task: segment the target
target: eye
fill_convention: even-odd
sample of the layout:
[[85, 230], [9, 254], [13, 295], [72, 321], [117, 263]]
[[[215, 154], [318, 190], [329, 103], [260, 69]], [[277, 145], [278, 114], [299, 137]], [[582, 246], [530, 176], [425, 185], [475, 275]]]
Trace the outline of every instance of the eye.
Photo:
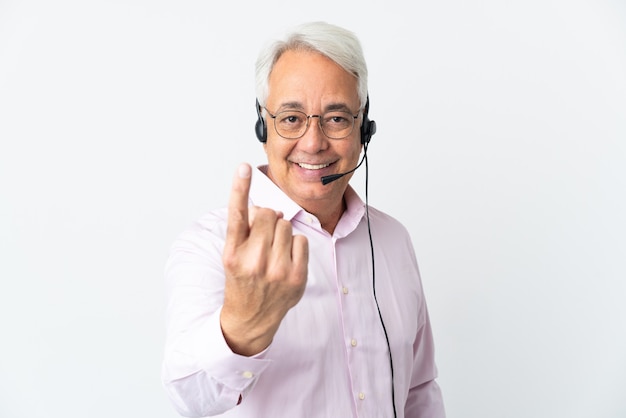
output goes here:
[[277, 122], [282, 125], [295, 125], [304, 123], [306, 119], [306, 115], [299, 112], [290, 111], [288, 112], [283, 112], [279, 113], [276, 117]]
[[295, 135], [305, 128], [307, 119], [306, 114], [298, 111], [284, 111], [277, 114], [275, 119], [276, 123], [276, 128], [281, 135], [288, 137]]
[[335, 129], [344, 129], [351, 126], [353, 118], [352, 115], [345, 112], [331, 112], [324, 115], [323, 123], [330, 128]]

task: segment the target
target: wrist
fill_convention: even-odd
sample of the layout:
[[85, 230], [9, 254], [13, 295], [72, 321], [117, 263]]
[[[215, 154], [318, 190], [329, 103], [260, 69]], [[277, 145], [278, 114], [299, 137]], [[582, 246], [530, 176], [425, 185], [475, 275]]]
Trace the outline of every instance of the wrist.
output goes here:
[[220, 316], [220, 323], [222, 334], [229, 348], [236, 354], [249, 357], [257, 354], [265, 350], [271, 343], [277, 328], [273, 330], [260, 330], [258, 326], [250, 326], [245, 324], [240, 321], [231, 319], [223, 310]]

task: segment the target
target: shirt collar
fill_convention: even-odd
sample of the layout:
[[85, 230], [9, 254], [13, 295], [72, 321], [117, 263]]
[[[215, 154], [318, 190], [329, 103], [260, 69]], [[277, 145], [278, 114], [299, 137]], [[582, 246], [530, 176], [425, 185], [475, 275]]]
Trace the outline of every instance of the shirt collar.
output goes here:
[[267, 165], [262, 165], [253, 170], [250, 193], [249, 195], [251, 203], [256, 206], [271, 208], [282, 212], [284, 219], [291, 221], [299, 212], [304, 210], [290, 199], [267, 175]]
[[349, 184], [344, 194], [344, 200], [346, 204], [346, 208], [335, 229], [334, 235], [337, 239], [346, 236], [356, 228], [363, 218], [365, 214], [365, 205], [354, 189]]
[[[250, 193], [250, 203], [256, 206], [271, 208], [282, 212], [284, 219], [291, 221], [299, 214], [307, 214], [304, 210], [286, 195], [267, 175], [267, 165], [262, 165], [253, 170]], [[344, 198], [346, 205], [346, 210], [343, 214], [335, 230], [334, 236], [338, 237], [345, 236], [354, 230], [365, 214], [365, 205], [354, 189], [349, 184], [344, 194]]]

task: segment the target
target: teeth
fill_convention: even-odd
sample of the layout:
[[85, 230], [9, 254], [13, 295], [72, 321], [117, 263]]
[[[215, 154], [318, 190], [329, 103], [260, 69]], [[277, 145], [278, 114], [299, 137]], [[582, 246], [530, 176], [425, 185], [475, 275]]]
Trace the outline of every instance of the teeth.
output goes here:
[[317, 170], [322, 169], [329, 166], [331, 164], [314, 164], [298, 163], [299, 166], [306, 169], [313, 170]]

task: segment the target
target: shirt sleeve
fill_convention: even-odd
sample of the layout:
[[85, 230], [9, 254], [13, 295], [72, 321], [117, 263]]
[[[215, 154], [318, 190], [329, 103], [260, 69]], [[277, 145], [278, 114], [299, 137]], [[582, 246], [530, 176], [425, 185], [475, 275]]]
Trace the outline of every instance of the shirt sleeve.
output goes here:
[[405, 418], [445, 418], [446, 416], [440, 388], [434, 379], [419, 386], [415, 387], [410, 390], [405, 410]]
[[232, 352], [224, 340], [220, 324], [220, 315], [223, 302], [224, 276], [221, 258], [223, 239], [222, 228], [198, 223], [179, 237], [173, 245], [165, 269], [167, 304], [165, 349], [162, 370], [162, 380], [166, 391], [175, 409], [183, 416], [208, 416], [220, 414], [236, 406], [241, 398], [245, 398], [269, 363], [264, 357], [265, 351], [253, 357], [240, 356]]
[[[440, 388], [435, 379], [437, 373], [434, 358], [434, 344], [427, 311], [425, 311], [425, 320], [424, 325], [417, 334], [414, 346], [414, 353], [413, 376], [405, 408], [405, 418], [446, 418], [443, 398]], [[422, 375], [424, 370], [431, 370], [432, 379], [424, 382], [419, 376]]]
[[413, 245], [407, 233], [407, 247], [409, 251], [409, 255], [419, 281], [419, 294], [420, 302], [418, 314], [418, 328], [413, 345], [413, 361], [411, 379], [407, 401], [405, 405], [405, 418], [446, 418], [442, 393], [439, 386], [435, 380], [438, 374], [435, 362], [435, 353], [434, 340], [425, 296], [421, 282], [421, 279]]

